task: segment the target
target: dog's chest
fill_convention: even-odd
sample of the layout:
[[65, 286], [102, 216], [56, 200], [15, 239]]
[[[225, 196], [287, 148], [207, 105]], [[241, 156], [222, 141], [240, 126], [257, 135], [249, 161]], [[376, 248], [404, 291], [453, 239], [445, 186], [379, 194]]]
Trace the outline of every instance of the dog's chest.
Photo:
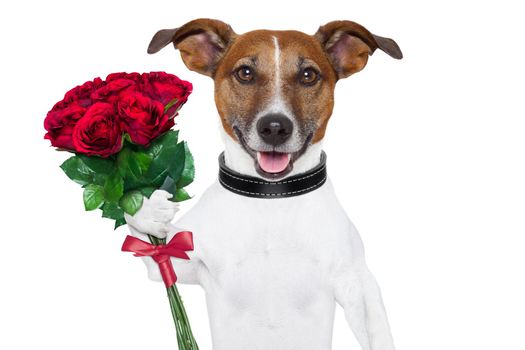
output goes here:
[[220, 187], [212, 186], [190, 213], [178, 223], [194, 230], [197, 253], [205, 265], [206, 277], [202, 286], [216, 298], [220, 298], [225, 306], [239, 310], [261, 307], [264, 314], [272, 314], [272, 306], [277, 315], [282, 307], [300, 310], [315, 308], [317, 303], [329, 297], [330, 292], [327, 279], [332, 245], [334, 241], [334, 227], [339, 219], [329, 213], [339, 212], [328, 209], [321, 192], [283, 200], [246, 198], [228, 192]]
[[256, 304], [268, 306], [281, 304], [290, 305], [300, 308], [312, 304], [323, 283], [323, 265], [315, 244], [311, 229], [306, 231], [306, 227], [289, 227], [277, 218], [264, 220], [260, 218], [245, 219], [239, 220], [244, 222], [238, 226], [220, 234], [223, 238], [217, 246], [223, 248], [219, 251], [214, 251], [207, 259], [207, 266], [215, 288], [221, 291], [225, 300], [231, 302], [236, 307], [241, 309]]

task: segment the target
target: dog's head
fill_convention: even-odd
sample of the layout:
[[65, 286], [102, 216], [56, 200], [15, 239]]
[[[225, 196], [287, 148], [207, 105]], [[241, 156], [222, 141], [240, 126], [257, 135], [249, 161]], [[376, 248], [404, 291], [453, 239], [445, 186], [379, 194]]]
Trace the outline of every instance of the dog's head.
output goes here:
[[215, 100], [224, 130], [229, 137], [251, 158], [250, 164], [259, 175], [271, 179], [278, 179], [290, 173], [295, 162], [308, 152], [309, 148], [322, 140], [334, 105], [334, 90], [336, 82], [363, 69], [370, 55], [378, 48], [397, 59], [403, 58], [398, 46], [393, 40], [374, 35], [362, 26], [351, 21], [334, 21], [320, 27], [314, 36], [296, 31], [255, 30], [241, 35], [236, 34], [229, 25], [217, 20], [207, 19], [196, 19], [178, 28], [161, 30], [155, 34], [148, 48], [149, 53], [157, 52], [170, 43], [180, 50], [183, 61], [189, 69], [212, 77], [215, 83]]

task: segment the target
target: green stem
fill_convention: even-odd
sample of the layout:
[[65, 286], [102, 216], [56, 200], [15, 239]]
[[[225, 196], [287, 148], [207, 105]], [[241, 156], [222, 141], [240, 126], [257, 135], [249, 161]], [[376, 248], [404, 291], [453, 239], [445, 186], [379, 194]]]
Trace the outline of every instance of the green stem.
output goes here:
[[[168, 288], [167, 287], [167, 292], [170, 305], [170, 308], [175, 325], [179, 350], [197, 350], [199, 349], [192, 332], [191, 328], [181, 297], [175, 284]], [[155, 245], [165, 244], [166, 239], [160, 239], [151, 235], [148, 235], [151, 243]]]

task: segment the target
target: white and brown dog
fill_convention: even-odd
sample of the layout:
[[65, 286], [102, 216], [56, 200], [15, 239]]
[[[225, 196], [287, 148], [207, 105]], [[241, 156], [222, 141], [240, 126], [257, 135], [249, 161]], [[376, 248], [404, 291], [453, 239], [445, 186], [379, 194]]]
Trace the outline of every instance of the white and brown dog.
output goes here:
[[[145, 239], [144, 232], [167, 238], [182, 228], [194, 233], [195, 250], [190, 253], [191, 261], [172, 259], [180, 283], [199, 284], [205, 289], [214, 350], [330, 350], [336, 301], [344, 308], [346, 319], [363, 349], [390, 350], [394, 347], [378, 285], [366, 265], [361, 239], [336, 198], [333, 187], [325, 175], [322, 141], [333, 107], [335, 82], [364, 68], [370, 55], [378, 48], [399, 60], [403, 55], [394, 40], [373, 35], [361, 25], [348, 21], [333, 21], [321, 27], [314, 36], [295, 31], [258, 30], [239, 35], [222, 21], [198, 18], [176, 29], [161, 30], [152, 39], [148, 51], [153, 54], [172, 42], [189, 69], [213, 77], [215, 85], [215, 100], [224, 130], [225, 149], [220, 178], [202, 196], [199, 202], [172, 227], [171, 222], [177, 209], [165, 191], [156, 191], [135, 215], [126, 219], [133, 234]], [[145, 257], [150, 279], [161, 280], [158, 268], [151, 258]]]

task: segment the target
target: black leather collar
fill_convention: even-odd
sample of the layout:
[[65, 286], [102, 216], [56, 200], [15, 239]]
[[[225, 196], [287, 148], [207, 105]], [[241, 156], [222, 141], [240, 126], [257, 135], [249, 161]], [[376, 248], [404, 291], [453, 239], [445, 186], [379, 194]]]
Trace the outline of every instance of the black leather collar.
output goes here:
[[292, 176], [279, 181], [267, 181], [260, 178], [244, 175], [236, 172], [228, 168], [225, 163], [224, 152], [219, 156], [219, 163], [220, 167], [219, 174], [219, 181], [226, 189], [237, 194], [249, 197], [262, 198], [280, 198], [298, 196], [312, 191], [320, 187], [326, 180], [326, 153], [322, 151], [320, 163], [315, 167], [307, 172]]

